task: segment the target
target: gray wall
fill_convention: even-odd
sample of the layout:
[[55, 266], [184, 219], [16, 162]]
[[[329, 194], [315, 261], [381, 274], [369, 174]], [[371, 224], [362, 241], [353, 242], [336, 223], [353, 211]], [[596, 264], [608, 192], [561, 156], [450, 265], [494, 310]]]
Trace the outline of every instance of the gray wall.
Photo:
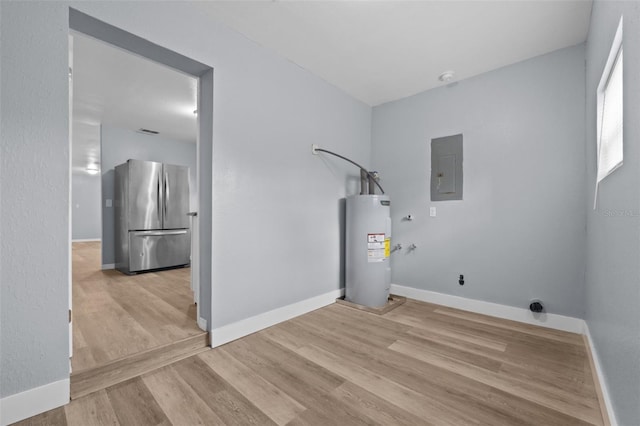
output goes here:
[[72, 173], [72, 240], [87, 239], [100, 239], [102, 234], [101, 223], [101, 180], [99, 175], [89, 175], [85, 173]]
[[[370, 157], [371, 109], [297, 66], [220, 25], [216, 25], [190, 4], [170, 2], [77, 2], [73, 6], [83, 12], [214, 67], [213, 262], [202, 258], [203, 268], [213, 268], [213, 328], [340, 288], [341, 278], [340, 245], [341, 216], [339, 199], [357, 187], [357, 170], [333, 160], [311, 155], [310, 144], [315, 143], [365, 163]], [[2, 309], [0, 346], [2, 397], [68, 377], [68, 335], [67, 312], [68, 294], [69, 182], [67, 41], [68, 35], [68, 2], [2, 2], [2, 157], [1, 161], [2, 225], [1, 247]]]
[[[586, 275], [586, 318], [604, 373], [619, 425], [640, 425], [640, 194], [639, 190], [640, 174], [640, 79], [640, 2], [595, 1], [593, 7], [586, 53], [586, 149], [587, 177], [585, 185], [588, 196], [584, 207], [587, 212], [588, 245]], [[597, 210], [593, 211], [593, 198], [596, 175], [596, 91], [621, 14], [624, 14], [624, 165], [600, 183]]]
[[[406, 250], [392, 254], [392, 282], [401, 285], [525, 308], [533, 297], [543, 299], [548, 312], [583, 318], [583, 291], [585, 244], [584, 89], [584, 45], [555, 52], [374, 108], [373, 117], [373, 167], [381, 172], [383, 186], [392, 199], [393, 243], [416, 244], [418, 249], [407, 254]], [[464, 199], [460, 201], [429, 202], [430, 139], [460, 133], [464, 134]], [[437, 207], [437, 217], [429, 217], [429, 206]], [[459, 287], [458, 274], [465, 274], [466, 284]], [[407, 214], [416, 215], [412, 222], [401, 220]]]
[[0, 209], [0, 283], [1, 314], [0, 323], [0, 396], [6, 396], [68, 377], [68, 277], [70, 224], [69, 220], [70, 186], [69, 178], [70, 156], [69, 148], [67, 32], [65, 28], [68, 10], [53, 3], [28, 4], [3, 2], [0, 28], [2, 44], [0, 59], [2, 66], [0, 81], [1, 99], [0, 187], [2, 203]]
[[151, 136], [128, 130], [102, 124], [101, 129], [102, 214], [102, 265], [115, 264], [114, 225], [114, 207], [106, 207], [106, 199], [114, 199], [114, 167], [131, 159], [153, 161], [185, 166], [189, 167], [190, 195], [192, 209], [197, 205], [196, 164], [196, 144], [184, 143], [158, 136]]

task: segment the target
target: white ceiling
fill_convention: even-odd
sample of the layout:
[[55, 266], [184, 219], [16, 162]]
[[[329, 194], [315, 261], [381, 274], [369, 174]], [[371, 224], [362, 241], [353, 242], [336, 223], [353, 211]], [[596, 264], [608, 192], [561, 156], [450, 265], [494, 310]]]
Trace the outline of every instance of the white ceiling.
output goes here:
[[[496, 1], [210, 1], [193, 3], [214, 19], [242, 33], [259, 44], [271, 49], [355, 97], [372, 106], [408, 96], [445, 84], [437, 79], [443, 71], [455, 70], [455, 81], [585, 41], [590, 19], [592, 0]], [[196, 143], [196, 79], [80, 34], [73, 35], [73, 171], [82, 171], [91, 163], [99, 163], [100, 149], [99, 123], [135, 130], [145, 128], [159, 131], [161, 136], [184, 142]]]
[[242, 33], [259, 44], [271, 49], [366, 103], [373, 106], [415, 94], [444, 84], [437, 79], [443, 71], [455, 70], [455, 81], [585, 41], [587, 36], [592, 0], [520, 1], [476, 1], [213, 1], [196, 4], [216, 20]]
[[196, 117], [193, 112], [197, 104], [197, 79], [83, 35], [74, 33], [72, 44], [73, 90], [72, 167], [75, 172], [84, 171], [88, 164], [100, 162], [100, 123], [132, 130], [144, 128], [160, 132], [159, 136], [187, 143], [195, 143], [197, 131]]

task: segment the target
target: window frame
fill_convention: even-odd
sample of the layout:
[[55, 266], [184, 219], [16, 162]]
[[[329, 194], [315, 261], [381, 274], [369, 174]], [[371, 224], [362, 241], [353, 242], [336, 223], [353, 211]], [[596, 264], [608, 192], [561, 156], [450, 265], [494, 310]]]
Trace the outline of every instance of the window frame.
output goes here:
[[[624, 155], [624, 136], [622, 128], [620, 137], [622, 145], [621, 159], [603, 174], [601, 170], [602, 137], [605, 103], [606, 98], [605, 94], [611, 80], [612, 76], [618, 65], [622, 67], [620, 71], [622, 76], [622, 99], [624, 99], [624, 77], [623, 34], [623, 17], [621, 17], [602, 74], [596, 93], [597, 109], [596, 161], [596, 187], [594, 201], [594, 209], [596, 208], [598, 188], [600, 182], [623, 165]], [[624, 109], [622, 106], [621, 111], [622, 116], [620, 121], [623, 128], [624, 126]]]

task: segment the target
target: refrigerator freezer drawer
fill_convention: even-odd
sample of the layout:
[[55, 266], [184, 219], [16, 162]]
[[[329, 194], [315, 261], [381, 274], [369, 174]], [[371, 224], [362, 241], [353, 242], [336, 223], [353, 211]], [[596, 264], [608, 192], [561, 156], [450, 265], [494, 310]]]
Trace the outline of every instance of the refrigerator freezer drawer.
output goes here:
[[129, 232], [129, 257], [130, 261], [129, 272], [138, 272], [153, 269], [164, 268], [189, 264], [190, 260], [190, 231], [186, 229], [178, 230], [136, 231]]

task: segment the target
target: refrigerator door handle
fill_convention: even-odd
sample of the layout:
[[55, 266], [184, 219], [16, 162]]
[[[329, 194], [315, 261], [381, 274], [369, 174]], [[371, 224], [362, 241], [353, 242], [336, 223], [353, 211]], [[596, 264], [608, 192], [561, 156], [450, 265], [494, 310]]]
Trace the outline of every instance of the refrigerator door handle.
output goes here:
[[167, 215], [167, 206], [169, 202], [169, 174], [165, 172], [165, 177], [164, 181], [165, 189], [164, 211], [165, 218]]
[[163, 203], [161, 195], [161, 176], [162, 175], [158, 174], [157, 185], [157, 198], [156, 196], [157, 212], [158, 220], [162, 225], [162, 218], [161, 216], [162, 210], [161, 210]]
[[189, 231], [185, 229], [181, 230], [173, 230], [145, 231], [138, 231], [132, 232], [136, 236], [158, 236], [177, 235], [181, 235], [185, 234]]

